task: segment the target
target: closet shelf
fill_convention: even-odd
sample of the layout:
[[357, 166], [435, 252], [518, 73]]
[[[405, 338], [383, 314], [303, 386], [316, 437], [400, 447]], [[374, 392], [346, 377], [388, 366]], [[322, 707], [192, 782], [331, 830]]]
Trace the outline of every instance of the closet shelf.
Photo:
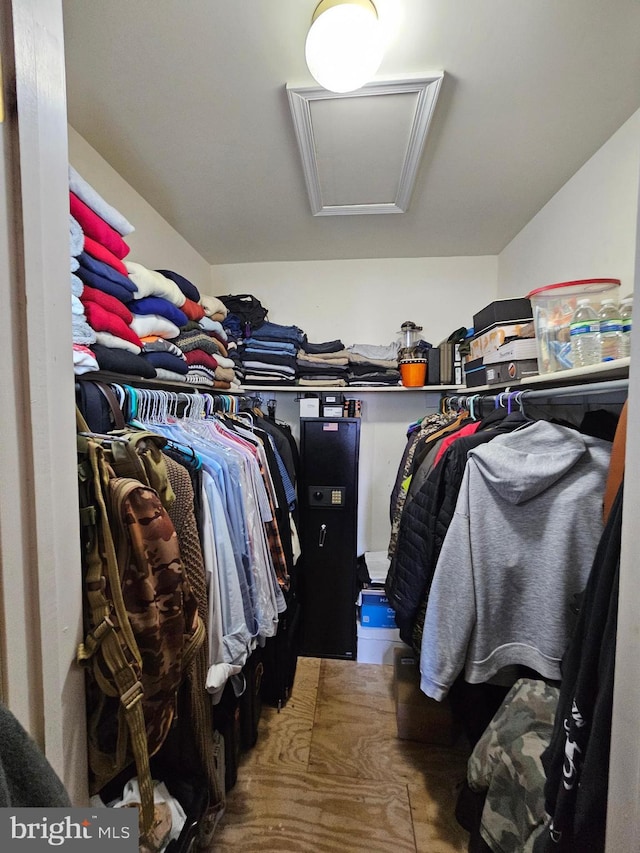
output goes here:
[[261, 386], [248, 384], [242, 386], [242, 390], [256, 392], [264, 391], [279, 392], [292, 392], [313, 393], [317, 392], [354, 393], [404, 392], [437, 391], [460, 391], [460, 385], [431, 385], [412, 387], [407, 387], [399, 385], [389, 386], [360, 386], [356, 385], [338, 386], [308, 386], [295, 384], [289, 385], [277, 385]]
[[630, 358], [626, 357], [611, 362], [607, 362], [582, 368], [574, 368], [556, 372], [536, 375], [512, 382], [470, 387], [464, 386], [458, 387], [457, 391], [471, 396], [477, 393], [496, 392], [507, 389], [514, 391], [529, 388], [543, 388], [568, 385], [579, 382], [601, 382], [609, 380], [628, 378]]
[[306, 393], [323, 392], [349, 393], [374, 392], [461, 391], [460, 387], [454, 384], [446, 385], [431, 385], [415, 387], [395, 386], [320, 386], [286, 385], [243, 385], [238, 388], [225, 390], [215, 388], [211, 385], [198, 385], [167, 380], [124, 375], [106, 371], [94, 371], [75, 376], [76, 381], [89, 380], [120, 384], [127, 384], [142, 388], [161, 389], [191, 393], [198, 392], [228, 395], [242, 395], [248, 392], [302, 392]]

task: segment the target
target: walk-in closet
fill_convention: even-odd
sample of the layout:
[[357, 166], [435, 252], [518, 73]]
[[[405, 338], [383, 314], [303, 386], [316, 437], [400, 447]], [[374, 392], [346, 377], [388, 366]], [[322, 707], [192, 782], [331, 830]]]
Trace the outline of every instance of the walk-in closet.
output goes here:
[[[640, 846], [638, 603], [640, 403], [633, 296], [640, 273], [640, 8], [635, 0], [486, 0], [283, 0], [279, 3], [186, 0], [8, 0], [0, 10], [1, 333], [6, 357], [0, 392], [0, 725], [7, 734], [0, 749], [0, 833], [32, 832], [54, 844], [54, 808], [89, 839], [93, 820], [117, 849], [159, 851], [400, 851], [408, 853], [634, 853]], [[320, 39], [345, 15], [355, 30], [331, 36], [327, 73]], [[29, 829], [17, 812], [36, 807], [44, 813]], [[353, 77], [335, 78], [341, 48]], [[372, 53], [356, 57], [367, 34]]]

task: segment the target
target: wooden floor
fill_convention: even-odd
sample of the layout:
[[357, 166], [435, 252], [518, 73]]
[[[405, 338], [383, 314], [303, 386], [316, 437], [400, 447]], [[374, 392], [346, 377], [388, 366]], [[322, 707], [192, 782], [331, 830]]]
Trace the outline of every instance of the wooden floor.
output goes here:
[[292, 697], [279, 715], [275, 709], [264, 707], [257, 746], [242, 757], [236, 787], [228, 794], [227, 809], [216, 833], [212, 850], [218, 853], [334, 853], [450, 853], [467, 851], [467, 836], [454, 819], [456, 788], [465, 776], [467, 754], [463, 747], [447, 749], [397, 739], [392, 689], [393, 666], [300, 658]]

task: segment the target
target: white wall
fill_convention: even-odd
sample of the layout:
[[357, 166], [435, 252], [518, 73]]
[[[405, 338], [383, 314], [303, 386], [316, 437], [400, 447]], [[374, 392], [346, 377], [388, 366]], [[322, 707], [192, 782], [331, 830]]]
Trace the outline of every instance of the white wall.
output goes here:
[[495, 256], [472, 257], [353, 260], [221, 265], [212, 267], [212, 292], [217, 295], [232, 293], [253, 293], [269, 310], [269, 319], [277, 323], [298, 325], [306, 332], [310, 340], [317, 341], [341, 338], [345, 344], [360, 343], [387, 344], [396, 339], [401, 323], [409, 319], [423, 326], [425, 339], [436, 344], [461, 325], [471, 325], [473, 313], [496, 298], [497, 260]]
[[[425, 339], [436, 345], [460, 325], [472, 325], [472, 314], [496, 298], [497, 260], [495, 256], [471, 257], [300, 262], [229, 265], [212, 267], [212, 292], [218, 295], [229, 293], [253, 293], [269, 310], [269, 319], [278, 323], [299, 325], [312, 341], [340, 338], [347, 345], [354, 343], [387, 344], [396, 339], [401, 323], [409, 319], [423, 326]], [[360, 453], [358, 552], [386, 550], [390, 536], [389, 498], [406, 440], [406, 426], [438, 404], [438, 395], [421, 392], [393, 393], [360, 392], [356, 389], [346, 389], [346, 397], [364, 400]], [[299, 416], [294, 394], [263, 392], [263, 400], [275, 396], [278, 402], [277, 415], [293, 423]]]
[[555, 195], [498, 256], [498, 292], [500, 298], [525, 295], [532, 289], [555, 282], [603, 276], [621, 278], [621, 296], [633, 291], [636, 235], [638, 178], [640, 169], [640, 111], [637, 111]]
[[135, 261], [153, 269], [171, 269], [185, 276], [205, 292], [210, 278], [210, 266], [172, 226], [164, 219], [87, 143], [70, 125], [68, 129], [70, 162], [85, 180], [110, 204], [127, 218], [136, 230], [124, 239], [132, 250], [125, 260]]

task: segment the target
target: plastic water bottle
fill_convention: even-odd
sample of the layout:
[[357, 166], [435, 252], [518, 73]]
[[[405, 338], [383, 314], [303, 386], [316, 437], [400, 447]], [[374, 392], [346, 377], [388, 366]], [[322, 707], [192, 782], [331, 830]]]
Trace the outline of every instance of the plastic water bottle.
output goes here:
[[591, 305], [589, 298], [582, 298], [577, 300], [577, 307], [570, 322], [570, 332], [571, 350], [574, 367], [586, 367], [600, 362], [599, 322], [597, 314]]
[[621, 301], [620, 308], [620, 312], [622, 327], [622, 333], [620, 343], [620, 357], [628, 357], [630, 354], [630, 349], [632, 325], [632, 317], [633, 297], [627, 297]]
[[604, 298], [601, 303], [601, 307], [598, 316], [600, 323], [600, 360], [606, 362], [620, 358], [620, 353], [622, 333], [622, 324], [620, 314], [620, 310], [616, 302], [613, 298]]

